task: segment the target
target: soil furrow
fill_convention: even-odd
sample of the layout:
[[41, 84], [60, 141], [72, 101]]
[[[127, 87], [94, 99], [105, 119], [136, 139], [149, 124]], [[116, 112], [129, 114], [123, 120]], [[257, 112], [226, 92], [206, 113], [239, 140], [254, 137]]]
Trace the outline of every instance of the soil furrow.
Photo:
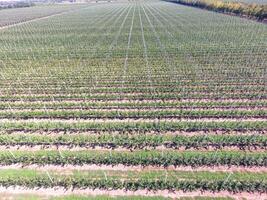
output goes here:
[[267, 194], [263, 193], [254, 192], [254, 193], [243, 192], [239, 193], [233, 193], [225, 191], [218, 192], [202, 191], [198, 191], [188, 192], [180, 191], [158, 190], [157, 191], [145, 190], [130, 191], [122, 190], [115, 190], [109, 189], [111, 190], [89, 189], [76, 189], [78, 188], [72, 189], [66, 189], [62, 187], [48, 188], [37, 188], [31, 189], [23, 187], [16, 186], [12, 187], [0, 187], [0, 193], [9, 193], [19, 195], [23, 194], [40, 195], [45, 196], [49, 194], [51, 196], [77, 195], [94, 195], [92, 196], [101, 195], [106, 195], [115, 197], [118, 196], [151, 196], [149, 197], [158, 196], [167, 197], [176, 199], [174, 198], [189, 197], [187, 198], [196, 197], [230, 197], [236, 199], [234, 200], [239, 200], [244, 198], [247, 200], [267, 200]]

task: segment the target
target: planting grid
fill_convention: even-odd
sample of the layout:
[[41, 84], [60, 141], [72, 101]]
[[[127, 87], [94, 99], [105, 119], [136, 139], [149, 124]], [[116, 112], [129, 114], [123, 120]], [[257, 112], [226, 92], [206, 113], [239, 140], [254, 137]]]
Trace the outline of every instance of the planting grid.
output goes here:
[[12, 192], [40, 194], [36, 187], [41, 187], [45, 192], [57, 187], [52, 195], [67, 195], [63, 188], [77, 194], [143, 195], [169, 197], [202, 196], [267, 199], [267, 135], [267, 101], [266, 96], [267, 26], [258, 22], [156, 0], [146, 1], [120, 2], [69, 6], [46, 6], [40, 13], [40, 7], [27, 8], [27, 15], [21, 8], [0, 12], [0, 166], [0, 191], [11, 191], [10, 186], [17, 186]]
[[[84, 7], [84, 5], [82, 4], [68, 5], [69, 4], [48, 5], [50, 4], [41, 6], [28, 7], [16, 9], [9, 9], [1, 10], [0, 17], [0, 24], [1, 28], [4, 26], [6, 26], [24, 22], [35, 19], [44, 18], [52, 15], [56, 15], [65, 12], [73, 10]], [[14, 14], [14, 10], [15, 12], [17, 14]]]

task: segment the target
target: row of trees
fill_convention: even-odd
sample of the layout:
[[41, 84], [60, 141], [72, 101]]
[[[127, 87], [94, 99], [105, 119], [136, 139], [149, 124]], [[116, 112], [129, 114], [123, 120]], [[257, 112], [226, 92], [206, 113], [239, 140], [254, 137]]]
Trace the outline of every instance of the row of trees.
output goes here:
[[243, 15], [261, 20], [267, 19], [267, 5], [254, 4], [250, 4], [238, 2], [230, 2], [218, 0], [171, 0], [171, 1], [186, 5], [202, 8], [206, 9], [220, 12], [231, 13], [239, 15]]

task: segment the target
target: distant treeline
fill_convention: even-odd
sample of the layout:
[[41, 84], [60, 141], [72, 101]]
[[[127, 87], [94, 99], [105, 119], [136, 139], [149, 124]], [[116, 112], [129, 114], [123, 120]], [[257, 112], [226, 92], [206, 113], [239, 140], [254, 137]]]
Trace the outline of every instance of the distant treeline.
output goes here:
[[34, 3], [33, 2], [19, 1], [15, 2], [17, 1], [1, 2], [0, 0], [0, 9], [3, 9], [16, 8], [29, 7], [34, 5]]
[[250, 17], [258, 20], [262, 20], [267, 19], [267, 5], [253, 4], [244, 3], [240, 2], [230, 2], [219, 0], [167, 0], [165, 1], [169, 1], [185, 5], [206, 9], [219, 12], [230, 13], [238, 15]]

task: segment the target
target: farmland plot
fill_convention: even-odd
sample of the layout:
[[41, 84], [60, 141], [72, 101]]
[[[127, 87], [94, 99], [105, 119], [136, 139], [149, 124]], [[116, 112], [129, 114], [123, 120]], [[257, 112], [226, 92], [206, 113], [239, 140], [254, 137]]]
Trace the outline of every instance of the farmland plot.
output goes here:
[[[200, 199], [211, 197], [221, 199], [236, 199], [242, 197], [249, 199], [267, 199], [267, 134], [267, 100], [266, 96], [267, 26], [257, 22], [157, 0], [151, 1], [121, 2], [80, 5], [53, 15], [55, 8], [50, 8], [37, 16], [26, 18], [27, 22], [5, 27], [5, 22], [0, 32], [0, 178], [1, 191], [15, 198], [16, 194], [37, 195], [37, 198], [77, 198], [70, 195], [102, 195], [123, 196], [127, 199], [142, 199], [144, 195], [152, 199], [179, 198], [194, 197]], [[15, 24], [11, 17], [7, 24]], [[108, 199], [104, 196], [99, 196], [99, 199]]]
[[89, 5], [81, 4], [77, 4], [73, 5], [63, 4], [62, 5], [58, 4], [59, 5], [47, 5], [30, 7], [15, 9], [16, 10], [12, 9], [1, 10], [0, 17], [0, 23], [1, 29], [6, 28], [5, 26], [11, 26], [18, 23], [22, 23], [27, 21], [41, 19], [39, 18], [44, 18], [48, 17], [52, 15], [58, 15], [65, 12], [69, 12], [76, 9], [88, 6]]

